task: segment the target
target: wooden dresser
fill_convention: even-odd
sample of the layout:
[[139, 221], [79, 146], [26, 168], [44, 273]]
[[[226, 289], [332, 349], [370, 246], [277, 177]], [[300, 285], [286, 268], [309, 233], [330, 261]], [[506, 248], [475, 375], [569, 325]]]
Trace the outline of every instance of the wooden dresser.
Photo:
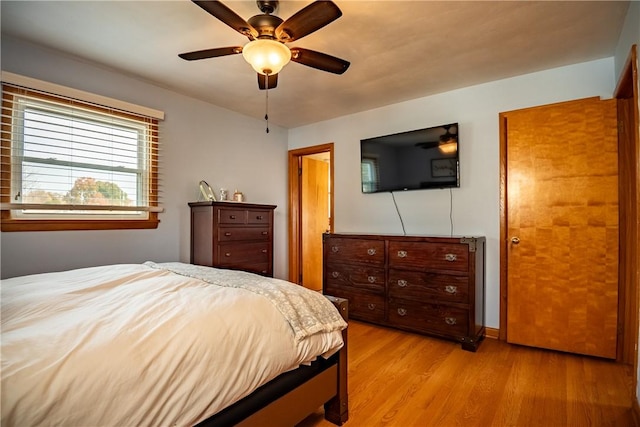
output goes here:
[[191, 263], [201, 265], [247, 271], [273, 277], [273, 213], [276, 206], [233, 202], [194, 202], [189, 204], [191, 211]]
[[485, 333], [485, 313], [484, 309], [485, 291], [485, 237], [440, 237], [339, 234], [323, 234], [323, 293], [349, 299], [350, 318], [458, 341], [464, 349], [472, 351], [476, 350]]

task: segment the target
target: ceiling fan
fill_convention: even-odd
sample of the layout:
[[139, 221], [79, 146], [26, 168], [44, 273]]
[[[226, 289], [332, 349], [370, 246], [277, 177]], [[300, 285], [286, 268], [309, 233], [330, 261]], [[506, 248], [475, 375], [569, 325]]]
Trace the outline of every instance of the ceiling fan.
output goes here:
[[[448, 125], [444, 125], [441, 127], [445, 129], [445, 133], [439, 136], [438, 140], [434, 141], [429, 141], [416, 143], [415, 146], [420, 147], [424, 149], [428, 149], [438, 147], [441, 151], [445, 153], [457, 150], [457, 140], [458, 142], [457, 128], [452, 124]], [[453, 133], [451, 130], [452, 126], [454, 129]]]
[[336, 74], [342, 74], [349, 68], [350, 62], [324, 53], [297, 47], [288, 48], [285, 44], [298, 40], [338, 19], [343, 13], [332, 1], [316, 1], [303, 8], [285, 21], [273, 14], [279, 5], [279, 0], [256, 0], [258, 7], [262, 13], [245, 20], [219, 1], [191, 0], [207, 12], [250, 40], [245, 46], [236, 46], [208, 49], [178, 54], [179, 57], [188, 61], [238, 54], [242, 53], [245, 58], [258, 73], [258, 84], [260, 89], [271, 89], [277, 87], [278, 73], [289, 60], [320, 70]]

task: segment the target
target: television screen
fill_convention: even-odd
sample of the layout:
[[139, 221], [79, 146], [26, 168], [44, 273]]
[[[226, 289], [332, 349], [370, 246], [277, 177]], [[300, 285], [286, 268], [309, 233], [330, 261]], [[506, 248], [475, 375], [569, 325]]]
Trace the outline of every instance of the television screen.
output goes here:
[[458, 123], [450, 124], [360, 140], [361, 161], [362, 193], [369, 193], [459, 187], [460, 177], [459, 168]]

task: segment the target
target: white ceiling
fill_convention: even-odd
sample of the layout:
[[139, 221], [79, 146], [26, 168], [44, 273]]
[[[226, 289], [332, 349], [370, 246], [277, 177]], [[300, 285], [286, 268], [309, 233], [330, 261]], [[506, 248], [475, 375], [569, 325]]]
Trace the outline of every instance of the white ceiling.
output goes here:
[[[319, 51], [348, 60], [352, 66], [342, 75], [335, 75], [294, 63], [287, 65], [280, 73], [277, 89], [269, 91], [269, 117], [271, 123], [290, 128], [467, 86], [551, 68], [613, 56], [629, 1], [595, 1], [378, 1], [335, 0], [344, 14], [340, 19], [290, 45]], [[258, 91], [256, 74], [240, 55], [236, 55], [189, 62], [178, 58], [177, 54], [196, 50], [245, 44], [248, 40], [188, 0], [160, 1], [13, 1], [1, 0], [1, 32], [61, 51], [149, 80], [158, 85], [252, 117], [263, 118], [265, 113], [265, 91]], [[260, 13], [254, 1], [227, 1], [223, 2], [244, 19]], [[311, 2], [284, 1], [274, 14], [285, 19]]]

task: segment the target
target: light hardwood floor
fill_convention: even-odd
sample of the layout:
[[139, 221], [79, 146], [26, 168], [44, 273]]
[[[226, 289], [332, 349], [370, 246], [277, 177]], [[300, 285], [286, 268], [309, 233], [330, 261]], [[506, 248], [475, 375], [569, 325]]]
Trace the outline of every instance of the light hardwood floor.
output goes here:
[[[492, 339], [485, 339], [476, 353], [464, 351], [455, 343], [350, 320], [348, 336], [349, 382], [349, 419], [345, 427], [370, 426], [443, 426], [515, 426], [520, 427], [601, 426], [634, 427], [631, 409], [632, 368], [611, 361], [513, 345]], [[297, 427], [332, 426], [319, 411], [301, 422]]]

